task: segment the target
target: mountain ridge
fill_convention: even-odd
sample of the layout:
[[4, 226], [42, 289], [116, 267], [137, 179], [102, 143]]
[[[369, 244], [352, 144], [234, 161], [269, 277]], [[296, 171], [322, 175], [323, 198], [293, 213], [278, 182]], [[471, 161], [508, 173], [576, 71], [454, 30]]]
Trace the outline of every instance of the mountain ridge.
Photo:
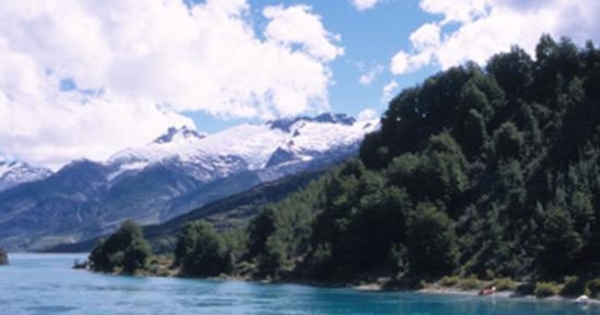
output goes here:
[[[359, 146], [365, 134], [378, 128], [375, 121], [357, 121], [347, 115], [324, 114], [314, 117], [289, 118], [258, 124], [242, 124], [211, 135], [202, 134], [186, 127], [172, 128], [145, 146], [120, 150], [103, 163], [84, 159], [76, 160], [66, 165], [51, 176], [41, 181], [17, 186], [8, 192], [0, 193], [0, 244], [12, 250], [39, 250], [62, 243], [74, 242], [111, 232], [127, 217], [145, 225], [161, 223], [206, 204], [249, 189], [259, 184], [274, 181], [286, 176], [321, 169], [357, 154]], [[283, 150], [287, 152], [286, 158], [273, 162], [275, 154]]]
[[42, 180], [52, 175], [52, 171], [46, 168], [33, 166], [23, 161], [5, 159], [0, 155], [0, 191], [4, 191], [24, 183]]

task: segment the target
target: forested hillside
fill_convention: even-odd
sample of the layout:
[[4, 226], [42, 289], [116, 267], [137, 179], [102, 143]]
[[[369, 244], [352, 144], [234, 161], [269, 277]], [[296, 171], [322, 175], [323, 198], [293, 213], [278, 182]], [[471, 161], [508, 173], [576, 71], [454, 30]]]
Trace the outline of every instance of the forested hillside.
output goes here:
[[[234, 238], [230, 232], [225, 240], [204, 223], [192, 223], [180, 234], [176, 260], [187, 274], [206, 276], [224, 272], [264, 278], [348, 283], [381, 277], [434, 280], [446, 275], [475, 276], [482, 278], [508, 277], [521, 280], [561, 280], [566, 276], [574, 274], [585, 280], [598, 276], [600, 257], [600, 52], [591, 42], [581, 49], [565, 38], [558, 42], [544, 35], [537, 46], [534, 58], [518, 47], [492, 57], [484, 68], [472, 63], [446, 70], [403, 92], [392, 100], [382, 118], [381, 130], [367, 136], [361, 148], [360, 157], [334, 169], [304, 189], [278, 203], [267, 206]], [[216, 263], [223, 268], [201, 268]]]

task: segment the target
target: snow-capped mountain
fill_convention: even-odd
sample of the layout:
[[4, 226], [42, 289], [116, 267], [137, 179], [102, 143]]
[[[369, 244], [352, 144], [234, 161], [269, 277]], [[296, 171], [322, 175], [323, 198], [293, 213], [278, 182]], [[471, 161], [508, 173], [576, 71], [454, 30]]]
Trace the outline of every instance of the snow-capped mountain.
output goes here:
[[12, 249], [40, 249], [60, 243], [77, 241], [112, 232], [126, 217], [143, 224], [157, 224], [186, 213], [201, 206], [280, 178], [301, 172], [322, 169], [357, 154], [363, 136], [379, 127], [378, 121], [357, 121], [350, 116], [339, 114], [323, 114], [316, 117], [300, 117], [275, 120], [260, 124], [242, 124], [211, 135], [202, 134], [186, 127], [172, 128], [145, 146], [121, 150], [104, 162], [95, 162], [83, 159], [74, 161], [43, 180], [16, 186], [7, 193], [0, 192], [0, 245]]
[[53, 172], [45, 168], [32, 166], [24, 162], [5, 159], [0, 156], [0, 192], [24, 183], [36, 181], [44, 179], [51, 175]]
[[263, 124], [242, 124], [212, 135], [201, 135], [184, 127], [178, 129], [170, 128], [166, 134], [144, 147], [127, 149], [114, 154], [106, 164], [115, 169], [110, 178], [115, 179], [124, 173], [143, 169], [148, 166], [160, 163], [178, 163], [189, 171], [191, 175], [203, 181], [224, 177], [244, 170], [255, 171], [286, 163], [304, 163], [324, 155], [335, 155], [335, 151], [351, 147], [357, 148], [365, 134], [377, 129], [378, 121], [368, 121], [358, 122], [349, 115], [328, 113], [313, 117], [300, 117], [270, 121]]

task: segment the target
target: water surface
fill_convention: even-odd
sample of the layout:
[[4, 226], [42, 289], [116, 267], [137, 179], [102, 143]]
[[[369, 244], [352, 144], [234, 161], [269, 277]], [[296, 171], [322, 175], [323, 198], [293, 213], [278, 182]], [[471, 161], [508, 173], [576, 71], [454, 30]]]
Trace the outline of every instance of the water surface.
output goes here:
[[457, 296], [392, 292], [362, 292], [350, 289], [327, 289], [296, 285], [265, 285], [232, 281], [216, 281], [181, 279], [124, 277], [96, 274], [70, 268], [75, 259], [83, 259], [86, 255], [24, 254], [11, 254], [11, 266], [0, 267], [0, 315], [46, 315], [50, 314], [113, 315], [157, 315], [162, 314], [185, 315], [209, 315], [250, 314], [264, 315], [285, 314], [293, 315], [320, 314], [326, 315], [333, 314], [397, 314], [414, 315], [521, 314], [525, 315], [600, 314], [600, 308], [586, 308], [563, 302], [540, 302], [533, 300], [512, 299], [493, 297]]

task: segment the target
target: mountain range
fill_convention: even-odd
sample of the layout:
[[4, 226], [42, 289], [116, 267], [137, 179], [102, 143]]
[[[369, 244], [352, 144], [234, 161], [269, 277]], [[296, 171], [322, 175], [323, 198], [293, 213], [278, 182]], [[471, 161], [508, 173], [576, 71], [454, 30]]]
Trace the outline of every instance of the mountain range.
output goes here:
[[378, 129], [378, 120], [358, 121], [348, 115], [327, 113], [314, 117], [299, 117], [274, 120], [261, 124], [242, 124], [211, 135], [203, 134], [186, 127], [171, 128], [146, 146], [119, 151], [102, 163], [83, 159], [73, 161], [54, 173], [39, 171], [39, 177], [31, 176], [16, 180], [12, 187], [0, 192], [0, 246], [12, 250], [38, 250], [64, 243], [72, 243], [106, 234], [114, 230], [124, 219], [129, 218], [145, 225], [162, 223], [206, 204], [293, 174], [322, 169], [357, 154], [364, 135]]

